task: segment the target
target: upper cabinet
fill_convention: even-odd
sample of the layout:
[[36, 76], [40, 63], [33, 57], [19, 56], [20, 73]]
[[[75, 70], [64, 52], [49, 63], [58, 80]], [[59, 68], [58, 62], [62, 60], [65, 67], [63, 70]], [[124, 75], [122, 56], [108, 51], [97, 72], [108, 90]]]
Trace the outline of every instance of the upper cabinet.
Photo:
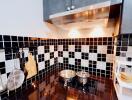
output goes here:
[[132, 0], [124, 0], [123, 6], [122, 19], [121, 30], [121, 34], [123, 34], [132, 33], [132, 10], [131, 12], [132, 8]]
[[108, 1], [110, 0], [72, 0], [72, 6], [74, 6], [76, 8], [84, 7], [90, 5], [102, 2]]
[[67, 11], [69, 6], [70, 9], [71, 4], [71, 0], [43, 0], [43, 8], [44, 20], [48, 20], [50, 15], [55, 14], [61, 12]]
[[[44, 10], [43, 9], [44, 13], [44, 20], [48, 20], [50, 15], [57, 14], [55, 13], [65, 12], [70, 10], [74, 10], [78, 8], [84, 7], [90, 5], [103, 2], [107, 1], [111, 1], [110, 0], [43, 0], [43, 4]], [[112, 4], [115, 4], [113, 3], [117, 2], [122, 0], [111, 0]]]

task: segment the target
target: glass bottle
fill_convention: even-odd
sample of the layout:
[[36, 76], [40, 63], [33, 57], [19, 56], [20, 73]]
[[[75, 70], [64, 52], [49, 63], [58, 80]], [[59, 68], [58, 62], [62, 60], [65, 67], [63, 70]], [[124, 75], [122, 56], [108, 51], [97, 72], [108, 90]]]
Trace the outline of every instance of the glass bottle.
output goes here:
[[5, 87], [2, 81], [1, 72], [0, 75], [0, 92], [4, 91], [5, 89]]

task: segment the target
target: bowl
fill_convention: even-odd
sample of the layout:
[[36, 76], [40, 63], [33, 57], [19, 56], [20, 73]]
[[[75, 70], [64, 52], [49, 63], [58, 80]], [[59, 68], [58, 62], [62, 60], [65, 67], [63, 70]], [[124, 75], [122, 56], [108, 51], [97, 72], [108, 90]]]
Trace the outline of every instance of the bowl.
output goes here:
[[64, 80], [65, 81], [64, 86], [67, 86], [67, 83], [71, 81], [73, 77], [77, 76], [76, 75], [76, 72], [72, 70], [62, 70], [60, 73], [60, 78], [61, 76]]
[[78, 77], [79, 82], [83, 84], [84, 86], [87, 82], [87, 78], [91, 76], [90, 75], [88, 72], [82, 71], [77, 72], [76, 74]]

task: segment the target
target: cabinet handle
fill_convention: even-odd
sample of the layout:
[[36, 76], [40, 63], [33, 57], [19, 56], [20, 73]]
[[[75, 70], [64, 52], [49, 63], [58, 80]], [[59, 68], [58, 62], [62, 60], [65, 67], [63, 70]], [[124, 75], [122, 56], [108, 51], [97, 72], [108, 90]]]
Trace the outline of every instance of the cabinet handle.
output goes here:
[[68, 5], [67, 10], [68, 11], [72, 10], [71, 9]]
[[71, 10], [75, 9], [75, 6], [73, 4], [71, 7]]

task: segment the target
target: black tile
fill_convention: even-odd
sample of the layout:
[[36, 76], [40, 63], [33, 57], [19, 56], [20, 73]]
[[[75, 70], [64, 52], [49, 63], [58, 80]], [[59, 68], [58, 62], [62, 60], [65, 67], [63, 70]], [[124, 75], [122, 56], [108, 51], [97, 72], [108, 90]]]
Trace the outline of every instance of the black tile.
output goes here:
[[117, 46], [116, 51], [120, 51], [121, 49], [122, 48], [118, 47]]
[[81, 66], [81, 59], [75, 59], [75, 65], [77, 66]]
[[93, 53], [97, 53], [97, 46], [90, 45], [89, 48], [89, 52]]
[[106, 59], [106, 54], [98, 54], [97, 56], [97, 60], [100, 61], [104, 61], [105, 63]]
[[47, 46], [44, 46], [45, 53], [48, 53], [49, 51], [49, 45], [45, 45]]
[[106, 71], [106, 75], [110, 75], [110, 71]]
[[5, 68], [1, 68], [3, 69], [0, 69], [0, 73], [3, 74], [7, 73], [5, 72]]
[[5, 41], [11, 41], [11, 37], [6, 35], [3, 36], [4, 40]]
[[54, 46], [54, 51], [57, 51], [57, 47], [59, 46], [55, 45]]
[[107, 39], [109, 38], [105, 37], [104, 36], [103, 41], [107, 41]]
[[29, 42], [24, 42], [25, 47], [29, 47]]
[[4, 47], [7, 48], [11, 48], [11, 42], [4, 42]]
[[116, 56], [120, 56], [120, 52], [116, 52]]
[[50, 65], [50, 61], [48, 60], [46, 61], [45, 62], [45, 67], [49, 67]]
[[63, 51], [58, 51], [58, 55], [59, 57], [63, 57]]
[[44, 58], [42, 58], [41, 61], [44, 61]]
[[75, 52], [81, 52], [81, 45], [75, 45]]
[[12, 49], [10, 48], [5, 48], [5, 54], [11, 54], [12, 53]]
[[17, 47], [16, 49], [15, 47], [12, 49], [13, 53], [19, 53], [19, 48]]
[[55, 64], [58, 63], [58, 58], [56, 58], [58, 57], [54, 58], [54, 62]]
[[29, 41], [29, 38], [28, 37], [24, 37], [24, 41]]
[[112, 43], [112, 37], [108, 37], [108, 41], [110, 42], [111, 41]]
[[3, 38], [1, 34], [0, 37], [0, 41], [3, 41]]
[[3, 46], [3, 42], [0, 42], [0, 49], [1, 49], [5, 48]]
[[23, 37], [18, 37], [18, 41], [21, 42], [23, 41]]
[[18, 42], [12, 42], [12, 47], [15, 48], [13, 47], [18, 47]]
[[11, 57], [14, 55], [11, 54], [7, 54], [9, 55], [5, 55], [6, 60], [10, 60], [14, 57]]
[[30, 41], [29, 44], [30, 47], [33, 47], [34, 45], [33, 41]]
[[20, 48], [24, 48], [24, 43], [23, 42], [19, 42], [19, 46]]
[[105, 77], [105, 74], [101, 73], [101, 77]]
[[129, 34], [123, 34], [122, 37], [122, 41], [127, 41], [129, 36]]
[[105, 70], [101, 70], [101, 74], [105, 74]]
[[5, 62], [0, 62], [0, 69], [5, 68]]
[[64, 64], [68, 64], [68, 58], [63, 58], [63, 62]]
[[111, 68], [112, 67], [106, 66], [106, 71], [110, 70]]
[[42, 58], [41, 57], [41, 53], [39, 56], [38, 54], [38, 59]]
[[124, 41], [126, 42], [122, 42], [122, 46], [128, 46], [128, 41]]
[[68, 45], [63, 45], [63, 51], [68, 51]]
[[14, 41], [18, 41], [18, 40], [17, 36], [11, 36], [11, 40]]
[[127, 51], [127, 47], [121, 47], [121, 51]]
[[69, 58], [75, 58], [75, 52], [69, 52]]
[[102, 43], [104, 44], [102, 45], [107, 45], [107, 41], [106, 41]]
[[129, 46], [132, 46], [132, 39], [130, 40], [129, 41]]
[[38, 62], [41, 62], [41, 58], [40, 59], [39, 57]]
[[132, 58], [130, 56], [129, 58], [128, 56], [127, 61], [132, 61]]
[[84, 59], [88, 60], [89, 58], [89, 57], [88, 53], [82, 53], [81, 56], [82, 59]]
[[50, 59], [54, 58], [54, 52], [53, 52], [51, 53], [50, 54]]

